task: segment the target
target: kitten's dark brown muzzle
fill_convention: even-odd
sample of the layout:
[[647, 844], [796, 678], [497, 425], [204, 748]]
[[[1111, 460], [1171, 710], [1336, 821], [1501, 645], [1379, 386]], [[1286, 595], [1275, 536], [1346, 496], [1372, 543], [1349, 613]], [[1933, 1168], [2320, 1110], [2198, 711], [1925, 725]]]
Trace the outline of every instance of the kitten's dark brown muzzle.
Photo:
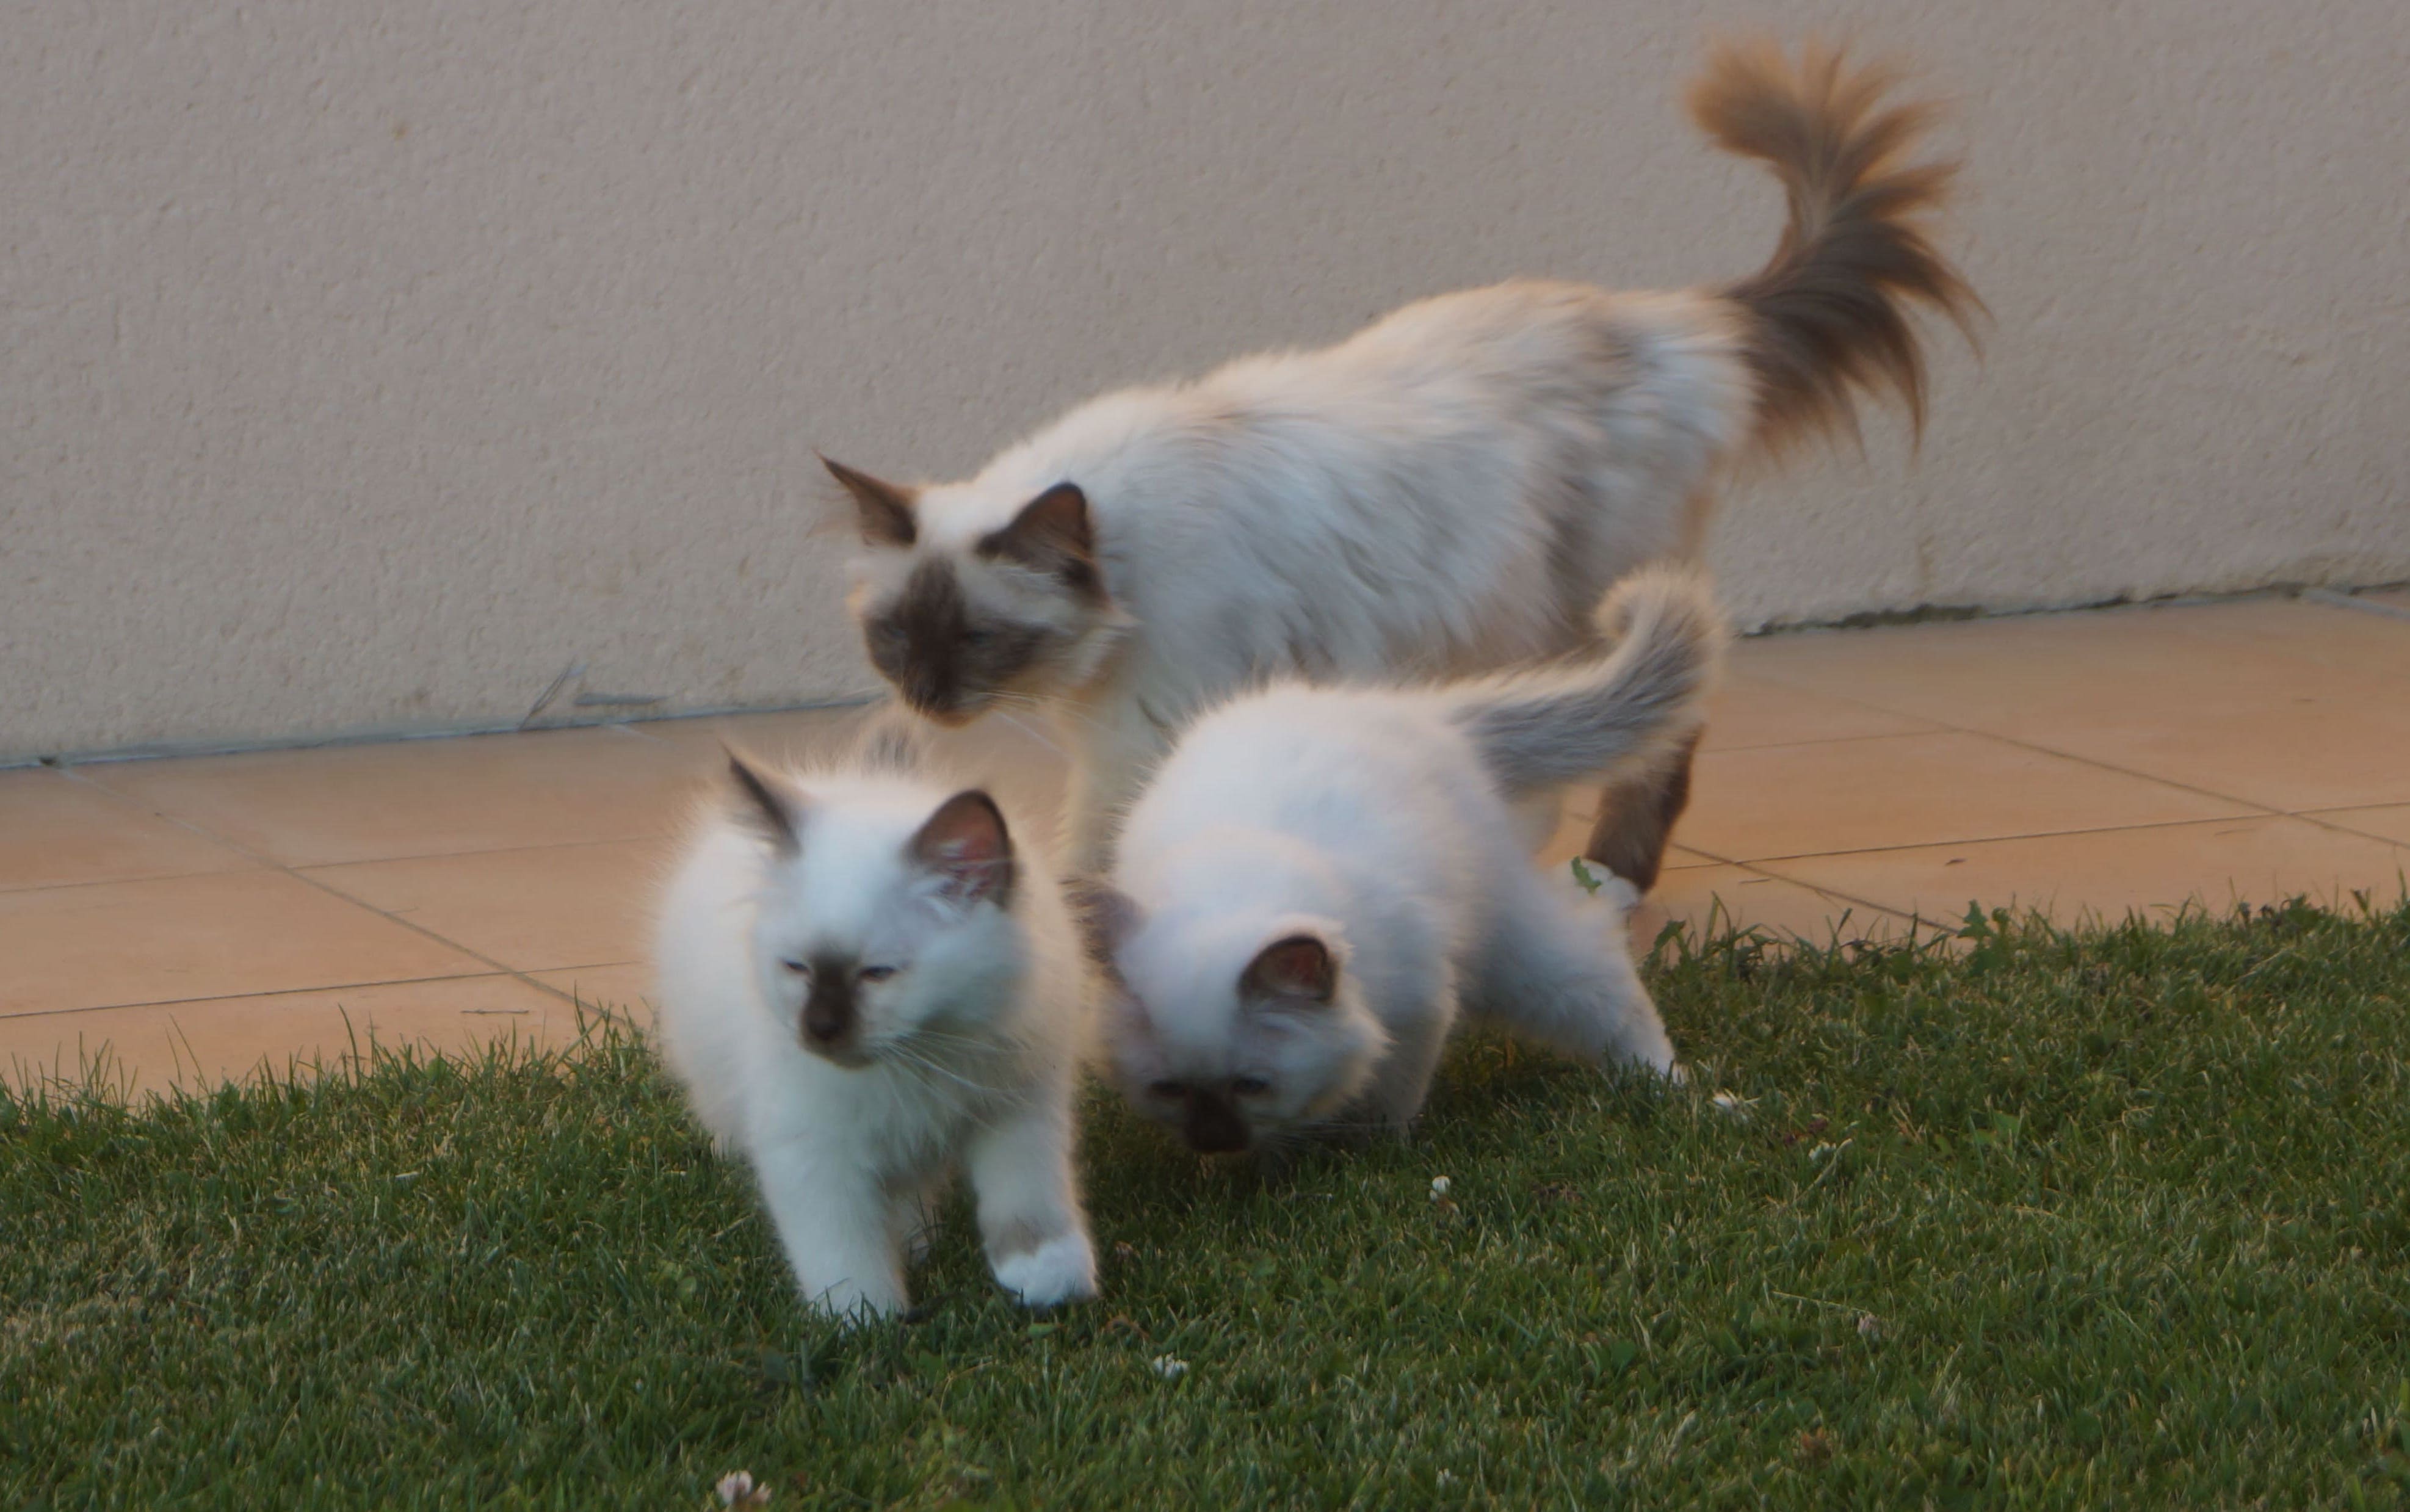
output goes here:
[[1246, 1151], [1251, 1142], [1250, 1129], [1225, 1098], [1212, 1094], [1199, 1091], [1190, 1093], [1182, 1134], [1192, 1149], [1203, 1155]]
[[971, 723], [981, 711], [981, 707], [965, 707], [956, 703], [938, 705], [914, 703], [912, 706], [920, 715], [947, 729], [959, 729]]
[[833, 1055], [849, 1048], [858, 1029], [859, 1016], [853, 997], [849, 969], [839, 964], [815, 973], [802, 1016], [801, 1038], [806, 1049]]

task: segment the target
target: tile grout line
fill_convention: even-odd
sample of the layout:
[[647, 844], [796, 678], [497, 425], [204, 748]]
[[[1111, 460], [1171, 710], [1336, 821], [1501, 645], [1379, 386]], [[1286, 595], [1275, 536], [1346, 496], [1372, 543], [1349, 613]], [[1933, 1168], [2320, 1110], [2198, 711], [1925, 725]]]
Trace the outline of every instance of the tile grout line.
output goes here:
[[672, 837], [667, 832], [588, 841], [575, 841], [339, 861], [279, 864], [250, 850], [236, 848], [213, 834], [158, 811], [144, 809], [143, 814], [189, 830], [197, 836], [226, 846], [251, 865], [187, 871], [174, 871], [50, 883], [0, 886], [0, 897], [24, 893], [70, 891], [87, 888], [131, 885], [217, 876], [233, 877], [264, 871], [302, 872], [519, 854], [539, 850], [569, 850], [661, 842]]
[[[475, 950], [348, 894], [192, 821], [135, 803], [136, 807], [225, 847], [257, 863], [262, 868], [281, 873], [317, 892], [366, 911], [491, 967], [492, 973], [515, 977], [534, 989], [575, 1005], [576, 998]], [[105, 785], [81, 778], [71, 766], [62, 768], [70, 778], [104, 792], [109, 792]], [[349, 983], [343, 987], [375, 985], [383, 983]], [[129, 796], [117, 794], [121, 801], [135, 804]], [[298, 990], [328, 990], [322, 987]]]
[[2029, 831], [1996, 836], [1952, 836], [1893, 845], [1863, 847], [1849, 850], [1794, 852], [1725, 861], [1724, 865], [1749, 866], [1828, 858], [1878, 855], [1905, 850], [2007, 843], [2019, 840], [2155, 830], [2223, 823], [2258, 822], [2270, 819], [2287, 819], [2302, 817], [2276, 810], [2228, 816]]
[[[1778, 873], [1768, 873], [1794, 885], [1832, 894], [1836, 897], [1851, 896], [1830, 888], [1823, 883], [1811, 880], [1803, 876], [1789, 876]], [[1776, 858], [1776, 864], [1794, 862], [1812, 862], [1850, 855], [1882, 854], [1879, 850], [1874, 851], [1816, 853], [1793, 857]], [[2132, 826], [2118, 830], [2063, 832], [2068, 835], [2121, 834], [2171, 827], [2167, 825]], [[2206, 887], [2197, 887], [2186, 895], [2186, 901], [2198, 900], [2206, 905], [2208, 898]], [[1967, 842], [1979, 845], [2004, 843], [2018, 839], [2036, 837], [2064, 837], [2063, 836], [2011, 836], [1996, 841]], [[1890, 905], [1875, 905], [1888, 909], [1894, 915], [1922, 917]], [[2239, 887], [2237, 878], [2230, 874], [2222, 879], [2230, 893]], [[2380, 842], [2390, 844], [2394, 850], [2410, 858], [2410, 846], [2403, 846], [2396, 842]], [[2332, 886], [2338, 890], [2326, 895], [2339, 897], [2347, 891], [2338, 880]], [[2356, 838], [2375, 838], [2346, 831], [2333, 831]], [[2127, 909], [2129, 914], [2139, 911], [2130, 904]], [[2185, 821], [2192, 823], [2214, 823], [2217, 821]], [[1940, 849], [1944, 847], [1938, 846], [1930, 848], [1891, 848], [1895, 849]], [[2148, 906], [2154, 908], [2164, 908], [2170, 905], [2159, 904]], [[1940, 925], [1944, 921], [1924, 921]], [[2397, 868], [2397, 877], [2405, 876], [2403, 872]], [[2281, 814], [2272, 817], [2284, 818], [2296, 817]], [[2025, 907], [2031, 908], [2036, 906], [2029, 901]], [[2099, 916], [2105, 920], [2107, 916], [2103, 914]]]
[[[1932, 721], [1940, 723], [1944, 731], [1996, 742], [2033, 753], [2050, 756], [2195, 795], [2238, 805], [2255, 810], [2260, 817], [2298, 817], [2301, 811], [2291, 810], [2117, 764], [2024, 738], [1942, 721]], [[2035, 836], [2055, 834], [2087, 833], [2084, 829], [2028, 832]], [[1914, 738], [1907, 735], [1851, 737], [1865, 740]], [[2112, 825], [2105, 828], [2143, 828], [2156, 825]], [[2345, 805], [2329, 807], [2384, 807], [2380, 805]], [[2163, 822], [2205, 822], [2211, 821], [2179, 821]], [[1947, 844], [1967, 842], [1946, 840], [1930, 843]], [[1897, 847], [1875, 847], [1867, 850], [1901, 849]], [[1813, 692], [1817, 690], [1802, 688], [1794, 691]], [[2023, 835], [1997, 838], [2027, 837]], [[1857, 852], [1812, 852], [1816, 854]]]
[[498, 981], [511, 975], [507, 971], [446, 973], [434, 976], [374, 980], [241, 993], [215, 994], [167, 999], [143, 999], [65, 1008], [0, 1013], [0, 1025], [93, 1013], [151, 1008], [181, 1008], [218, 1002], [246, 1001], [258, 998], [298, 996], [313, 994], [350, 992], [381, 987], [422, 985], [443, 982], [467, 982]]
[[[1682, 849], [1709, 859], [1713, 865], [1728, 866], [1791, 886], [1801, 887], [1823, 896], [1851, 904], [1912, 926], [1924, 921], [1912, 912], [1904, 912], [1870, 899], [1766, 871], [1753, 863], [1715, 856], [1694, 846], [1683, 845]], [[1667, 868], [1673, 870], [1698, 868]]]
[[[2007, 746], [2061, 759], [2196, 795], [2241, 806], [2254, 812], [2229, 819], [2300, 818], [2329, 831], [2400, 846], [2395, 842], [2312, 818], [2309, 811], [2283, 809], [2062, 750], [1866, 699], [1803, 685], [1754, 667], [1745, 674], [1809, 696], [1851, 703], [1898, 718], [1916, 720], [1935, 725], [1938, 730], [1997, 741]], [[1913, 845], [1866, 848], [1858, 850], [1808, 852], [1757, 860], [1775, 863], [1818, 859], [1829, 856], [1864, 855], [1938, 846], [1995, 844], [2010, 840], [2167, 828], [2188, 824], [2221, 822], [2217, 820], [2190, 820], [2036, 832], [1981, 839], [1947, 839]], [[1871, 909], [1913, 925], [1924, 922], [1915, 910], [1903, 912], [1878, 902], [1764, 869], [1757, 862], [1720, 857], [1698, 846], [1675, 840], [1694, 854], [1714, 857], [1718, 862]], [[2208, 647], [2215, 644], [2213, 637], [2196, 635], [2178, 627], [2175, 632]], [[2305, 665], [2326, 665], [2306, 658], [2287, 657]], [[1895, 736], [1841, 737], [1867, 740], [1908, 737]], [[1729, 749], [1765, 749], [1773, 747], [1741, 747]], [[1840, 741], [1789, 743], [1793, 744], [1837, 744]]]
[[[2313, 810], [2287, 808], [2140, 771], [2009, 736], [1991, 736], [2007, 744], [2068, 760], [2197, 795], [2240, 805], [2257, 811], [2258, 817], [2299, 818]], [[2328, 806], [2331, 807], [2387, 807], [2380, 804]], [[2214, 821], [2197, 821], [2189, 822], [2209, 822]]]
[[[2255, 811], [2251, 818], [2297, 818], [2334, 831], [2400, 845], [2385, 836], [2369, 835], [2314, 817], [2318, 814], [2367, 807], [2390, 807], [2398, 804], [2385, 802], [2328, 805], [2318, 808], [2288, 808], [2199, 786], [2020, 737], [1932, 720], [1930, 716], [1904, 715], [1900, 717], [1925, 719], [1944, 731], [1993, 741], [2013, 748], [2056, 758], [2197, 796], [2234, 804]], [[2035, 831], [1981, 840], [1947, 839], [1918, 844], [1989, 843], [1993, 840], [2091, 833], [2105, 829], [2146, 829], [2184, 823], [2216, 822], [2213, 820], [2158, 821], [2143, 824], [2126, 824], [2052, 831]], [[1849, 851], [1803, 852], [1793, 856], [1762, 858], [1769, 860], [1793, 860], [1814, 855], [1861, 854], [1915, 847], [1873, 847]], [[1912, 735], [1842, 737], [1856, 740], [1904, 739]], [[1840, 741], [1784, 743], [1791, 745], [1830, 745]], [[1816, 693], [1817, 690], [1786, 684], [1794, 691]], [[1777, 748], [1769, 746], [1726, 749], [1759, 750]], [[1707, 854], [1693, 845], [1684, 846], [1696, 853]], [[2215, 644], [2207, 637], [2193, 637], [2207, 645]], [[1900, 713], [1885, 707], [1884, 712]]]
[[1932, 923], [1912, 911], [1904, 911], [1865, 897], [1766, 871], [1748, 863], [1731, 863], [1736, 867], [1787, 885], [1804, 888], [1825, 898], [1841, 901], [1908, 926], [1912, 937], [1916, 927]]
[[2325, 813], [2346, 812], [2368, 807], [2392, 807], [2396, 805], [2354, 805], [2321, 810], [2302, 810], [2289, 813], [2286, 817], [2298, 819], [2333, 833], [2374, 841], [2390, 846], [2410, 854], [2410, 843], [2389, 836], [2355, 829], [2321, 817]]
[[[68, 1008], [0, 1012], [0, 1024], [136, 1009], [192, 1007], [206, 1004], [347, 992], [385, 987], [425, 985], [435, 983], [497, 981], [520, 975], [508, 969], [496, 971], [443, 974], [436, 976], [387, 979], [167, 999], [146, 999]], [[636, 961], [613, 961], [538, 968], [544, 975], [612, 969], [643, 964]]]
[[0, 899], [25, 894], [77, 891], [80, 889], [181, 880], [216, 876], [236, 877], [255, 873], [266, 868], [254, 865], [187, 871], [172, 871], [134, 876], [91, 879], [70, 881], [0, 886]]
[[1882, 734], [1826, 736], [1789, 740], [1778, 740], [1732, 745], [1702, 745], [1696, 754], [1702, 758], [1716, 754], [1763, 750], [1781, 748], [1818, 747], [1865, 741], [1912, 738], [1948, 733], [1967, 733], [1935, 724], [1931, 729], [1886, 732]]
[[319, 871], [341, 868], [409, 864], [523, 854], [533, 851], [583, 849], [662, 842], [673, 838], [672, 832], [664, 831], [592, 840], [576, 840], [461, 850], [453, 850], [336, 861], [318, 861], [289, 864], [287, 869], [298, 871]]

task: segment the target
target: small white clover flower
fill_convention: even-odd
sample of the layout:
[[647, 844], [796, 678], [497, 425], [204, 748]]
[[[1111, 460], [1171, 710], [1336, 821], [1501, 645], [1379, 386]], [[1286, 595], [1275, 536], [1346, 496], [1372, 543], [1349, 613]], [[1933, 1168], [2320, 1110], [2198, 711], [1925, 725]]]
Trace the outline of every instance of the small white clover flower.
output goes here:
[[1716, 1092], [1710, 1099], [1711, 1105], [1725, 1114], [1745, 1120], [1749, 1117], [1749, 1109], [1754, 1099], [1744, 1099], [1731, 1090]]
[[1880, 1319], [1870, 1314], [1862, 1314], [1857, 1320], [1856, 1329], [1860, 1335], [1871, 1341], [1880, 1339], [1883, 1334], [1884, 1327]]
[[1154, 1357], [1151, 1362], [1152, 1368], [1158, 1376], [1168, 1381], [1177, 1381], [1190, 1370], [1187, 1362], [1169, 1355]]
[[758, 1485], [748, 1471], [738, 1470], [724, 1476], [716, 1485], [715, 1489], [721, 1505], [728, 1507], [758, 1507], [766, 1505], [771, 1497], [771, 1488], [766, 1485]]
[[1445, 1198], [1451, 1189], [1452, 1184], [1451, 1179], [1444, 1174], [1432, 1178], [1430, 1185], [1430, 1194], [1432, 1200], [1437, 1201]]

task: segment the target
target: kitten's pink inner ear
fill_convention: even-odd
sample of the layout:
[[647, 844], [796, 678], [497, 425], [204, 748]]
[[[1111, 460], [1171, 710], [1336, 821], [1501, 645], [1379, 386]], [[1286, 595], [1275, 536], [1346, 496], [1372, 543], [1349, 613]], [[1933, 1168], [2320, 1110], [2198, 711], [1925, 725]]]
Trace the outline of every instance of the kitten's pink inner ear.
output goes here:
[[1326, 942], [1310, 935], [1299, 935], [1275, 941], [1259, 952], [1245, 972], [1241, 984], [1257, 995], [1302, 997], [1328, 1004], [1335, 994], [1337, 967]]
[[920, 865], [945, 880], [947, 894], [965, 903], [990, 898], [1001, 907], [1009, 900], [1013, 876], [1012, 850], [1004, 818], [992, 798], [981, 790], [969, 790], [946, 800], [922, 826], [910, 844], [911, 854]]
[[799, 852], [801, 799], [781, 780], [762, 772], [731, 749], [727, 753], [731, 778], [738, 792], [740, 819], [778, 854], [790, 857]]
[[912, 546], [917, 537], [916, 497], [913, 489], [894, 485], [822, 456], [819, 458], [832, 476], [847, 490], [856, 503], [863, 540], [868, 545], [901, 548]]
[[1086, 496], [1077, 484], [1067, 482], [1053, 486], [1024, 505], [1010, 523], [979, 541], [980, 554], [1005, 560], [1056, 575], [1083, 595], [1097, 596], [1102, 591], [1095, 560], [1090, 515]]
[[1024, 533], [1082, 557], [1091, 556], [1093, 544], [1087, 502], [1083, 491], [1078, 485], [1067, 482], [1053, 487], [1024, 506], [1010, 529], [1015, 534]]

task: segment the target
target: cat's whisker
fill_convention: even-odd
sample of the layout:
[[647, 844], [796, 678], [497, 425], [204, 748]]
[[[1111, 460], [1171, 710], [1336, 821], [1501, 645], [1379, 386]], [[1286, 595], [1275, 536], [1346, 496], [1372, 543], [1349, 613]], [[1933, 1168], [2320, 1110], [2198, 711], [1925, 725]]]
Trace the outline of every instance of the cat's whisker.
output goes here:
[[967, 1090], [990, 1096], [999, 1095], [1005, 1090], [972, 1080], [910, 1049], [907, 1043], [899, 1040], [886, 1042], [872, 1053], [882, 1061], [912, 1068], [942, 1077]]
[[997, 719], [1042, 745], [1055, 756], [1068, 759], [1068, 753], [1052, 737], [1009, 712], [999, 709], [994, 712]]
[[[1048, 702], [1027, 694], [999, 691], [991, 696], [994, 702], [1025, 708], [1053, 720], [1071, 721], [1092, 734], [1110, 734], [1110, 726], [1067, 701]], [[1058, 754], [1067, 754], [1055, 746]]]

